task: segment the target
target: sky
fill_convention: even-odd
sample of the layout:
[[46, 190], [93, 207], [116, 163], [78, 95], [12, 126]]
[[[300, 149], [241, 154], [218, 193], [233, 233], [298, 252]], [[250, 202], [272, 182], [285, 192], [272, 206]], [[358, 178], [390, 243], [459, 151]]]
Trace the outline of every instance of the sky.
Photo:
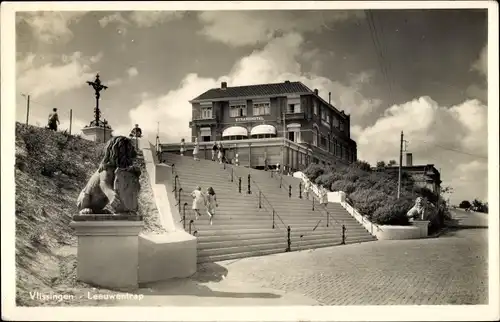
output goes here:
[[153, 143], [159, 126], [161, 142], [175, 142], [190, 135], [191, 106], [188, 101], [225, 81], [231, 86], [299, 80], [326, 99], [331, 91], [334, 106], [351, 114], [351, 134], [358, 146], [358, 158], [374, 165], [378, 161], [398, 160], [400, 133], [404, 131], [408, 152], [412, 152], [414, 164], [433, 163], [442, 174], [443, 186], [451, 186], [455, 191], [448, 197], [454, 203], [475, 198], [487, 200], [488, 159], [487, 92], [487, 10], [389, 10], [247, 11], [102, 11], [22, 12], [16, 14], [16, 121], [26, 122], [26, 94], [31, 98], [29, 123], [44, 126], [51, 108], [58, 107], [62, 130], [69, 127], [69, 110], [73, 115], [73, 133], [92, 121], [95, 102], [93, 89], [85, 83], [94, 79], [97, 72], [108, 89], [101, 93], [100, 106], [104, 117], [118, 134], [127, 135], [137, 122]]

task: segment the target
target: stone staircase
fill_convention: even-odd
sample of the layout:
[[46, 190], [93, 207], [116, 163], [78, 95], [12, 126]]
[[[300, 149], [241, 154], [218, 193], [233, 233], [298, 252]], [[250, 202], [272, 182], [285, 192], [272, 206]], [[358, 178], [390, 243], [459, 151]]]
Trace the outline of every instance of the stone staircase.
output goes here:
[[[281, 189], [279, 176], [271, 177], [269, 172], [222, 164], [206, 160], [194, 161], [191, 157], [172, 154], [164, 154], [164, 161], [173, 167], [174, 175], [178, 176], [177, 183], [176, 200], [180, 197], [181, 217], [185, 216], [186, 231], [196, 235], [198, 239], [198, 263], [209, 262], [286, 252], [290, 243], [290, 251], [332, 246], [342, 244], [343, 240], [346, 244], [375, 240], [368, 232], [338, 204], [330, 203], [328, 207], [328, 216], [325, 209], [321, 210], [320, 206], [316, 201], [314, 212], [312, 208], [312, 201], [298, 198], [298, 185], [301, 180], [291, 177], [284, 177]], [[197, 221], [191, 222], [195, 216], [191, 209], [192, 203], [191, 193], [198, 185], [205, 191], [211, 185], [216, 192], [219, 206], [213, 220], [213, 225], [209, 225], [209, 218], [202, 209], [203, 216]], [[288, 188], [284, 189], [284, 185], [292, 185], [292, 197], [288, 197]], [[250, 193], [248, 193], [248, 176], [250, 172], [250, 179]], [[241, 194], [239, 190], [239, 180], [241, 176]], [[342, 224], [346, 230], [343, 239]], [[327, 228], [327, 217], [330, 221]]]

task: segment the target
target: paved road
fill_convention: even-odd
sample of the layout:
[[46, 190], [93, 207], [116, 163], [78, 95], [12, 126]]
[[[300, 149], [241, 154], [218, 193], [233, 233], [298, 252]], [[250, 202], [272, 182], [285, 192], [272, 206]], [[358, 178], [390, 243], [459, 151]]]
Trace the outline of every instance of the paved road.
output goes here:
[[226, 279], [243, 281], [268, 288], [301, 294], [315, 300], [324, 305], [390, 305], [487, 304], [488, 293], [487, 266], [487, 229], [466, 229], [455, 231], [450, 231], [438, 238], [401, 241], [380, 241], [268, 256], [221, 262], [217, 263], [228, 270]]

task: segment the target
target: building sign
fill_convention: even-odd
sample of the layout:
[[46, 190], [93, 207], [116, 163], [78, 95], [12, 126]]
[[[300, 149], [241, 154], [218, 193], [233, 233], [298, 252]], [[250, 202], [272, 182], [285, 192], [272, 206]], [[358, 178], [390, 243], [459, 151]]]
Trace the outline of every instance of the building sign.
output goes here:
[[248, 117], [240, 118], [236, 118], [236, 122], [245, 122], [260, 121], [264, 121], [264, 118], [260, 116], [255, 116], [257, 117]]

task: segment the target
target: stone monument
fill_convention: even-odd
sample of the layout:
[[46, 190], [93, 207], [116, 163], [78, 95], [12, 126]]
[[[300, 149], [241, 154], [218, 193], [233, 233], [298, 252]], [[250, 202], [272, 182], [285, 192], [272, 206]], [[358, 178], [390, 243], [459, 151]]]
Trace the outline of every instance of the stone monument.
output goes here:
[[101, 83], [98, 73], [94, 82], [88, 81], [87, 82], [88, 85], [93, 87], [95, 94], [96, 101], [96, 105], [94, 109], [94, 120], [91, 121], [89, 125], [85, 126], [82, 130], [83, 135], [86, 139], [101, 143], [106, 142], [112, 137], [112, 133], [113, 131], [111, 127], [105, 119], [101, 120], [101, 112], [99, 106], [100, 92], [109, 88]]
[[414, 206], [407, 212], [407, 216], [412, 224], [413, 225], [419, 227], [420, 231], [420, 237], [428, 237], [428, 230], [429, 222], [426, 218], [426, 210], [425, 212], [426, 201], [421, 197], [417, 197]]
[[138, 206], [138, 194], [140, 189], [139, 178], [141, 171], [132, 163], [138, 154], [131, 140], [123, 136], [118, 136], [110, 139], [104, 149], [104, 156], [99, 166], [81, 192], [77, 200], [78, 214], [74, 216], [71, 225], [75, 230], [78, 237], [77, 272], [78, 280], [103, 287], [119, 289], [132, 289], [138, 287], [138, 275], [139, 247], [138, 236], [143, 227], [142, 217], [137, 214]]

